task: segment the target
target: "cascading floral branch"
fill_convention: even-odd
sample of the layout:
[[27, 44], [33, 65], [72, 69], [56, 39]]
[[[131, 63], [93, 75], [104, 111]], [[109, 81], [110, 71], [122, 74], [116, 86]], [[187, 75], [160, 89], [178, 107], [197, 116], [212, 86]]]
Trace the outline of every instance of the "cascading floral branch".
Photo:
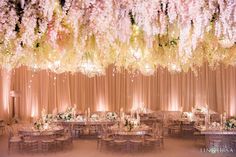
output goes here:
[[[85, 74], [104, 74], [104, 70], [109, 64], [114, 64], [118, 70], [124, 68], [133, 72], [137, 70], [146, 75], [153, 74], [158, 65], [167, 68], [171, 71], [187, 71], [191, 69], [194, 71], [205, 62], [209, 62], [210, 66], [214, 67], [219, 63], [229, 64], [234, 65], [236, 57], [236, 43], [236, 0], [157, 0], [153, 1], [149, 0], [38, 0], [21, 0], [21, 3], [9, 0], [0, 0], [0, 66], [10, 69], [23, 65], [38, 69], [49, 69], [57, 73], [68, 71], [74, 72], [79, 71]], [[90, 54], [89, 58], [86, 54]]]

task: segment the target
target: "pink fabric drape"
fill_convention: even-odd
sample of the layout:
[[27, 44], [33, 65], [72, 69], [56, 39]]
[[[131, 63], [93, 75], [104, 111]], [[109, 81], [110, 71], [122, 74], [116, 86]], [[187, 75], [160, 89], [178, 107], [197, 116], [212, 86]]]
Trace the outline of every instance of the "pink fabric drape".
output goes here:
[[10, 90], [11, 86], [10, 88], [11, 78], [11, 72], [5, 69], [1, 69], [0, 74], [1, 74], [0, 81], [0, 118], [5, 119], [6, 119], [13, 113], [9, 112], [11, 111], [10, 100]]
[[7, 91], [6, 85], [11, 87], [11, 90], [16, 90], [21, 92], [17, 105], [19, 105], [18, 111], [20, 118], [25, 119], [40, 115], [40, 112], [44, 107], [50, 114], [56, 107], [58, 111], [64, 111], [66, 107], [76, 105], [79, 113], [90, 107], [92, 111], [105, 110], [119, 111], [122, 106], [126, 112], [133, 108], [143, 106], [155, 111], [158, 110], [180, 110], [181, 107], [185, 111], [191, 111], [191, 108], [196, 105], [200, 106], [208, 104], [211, 109], [221, 113], [225, 111], [231, 115], [236, 115], [236, 67], [230, 66], [226, 68], [222, 64], [213, 71], [206, 65], [200, 68], [197, 77], [193, 72], [183, 73], [169, 73], [166, 69], [158, 68], [157, 72], [152, 76], [144, 76], [138, 73], [134, 76], [126, 71], [121, 73], [113, 73], [113, 67], [109, 67], [106, 71], [106, 75], [89, 78], [79, 73], [68, 73], [56, 74], [47, 70], [35, 71], [25, 67], [21, 67], [12, 71], [11, 78], [11, 83], [6, 84], [5, 73], [2, 72], [0, 80], [1, 84], [0, 95], [1, 96], [0, 113], [7, 113], [3, 105], [7, 103], [3, 97]]

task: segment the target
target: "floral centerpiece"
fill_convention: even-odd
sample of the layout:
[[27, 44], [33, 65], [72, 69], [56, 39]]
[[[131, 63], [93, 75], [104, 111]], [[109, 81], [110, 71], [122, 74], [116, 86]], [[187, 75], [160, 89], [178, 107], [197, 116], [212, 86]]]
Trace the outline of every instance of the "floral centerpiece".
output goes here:
[[126, 117], [124, 120], [124, 128], [125, 126], [127, 130], [130, 131], [134, 129], [135, 128], [139, 127], [140, 123], [138, 120], [139, 119], [129, 118]]
[[97, 121], [101, 118], [100, 117], [99, 115], [94, 113], [95, 114], [92, 114], [90, 119], [93, 121]]
[[55, 118], [53, 114], [47, 114], [43, 116], [42, 117], [42, 118], [45, 123], [49, 123], [53, 122]]
[[36, 121], [35, 120], [33, 128], [36, 130], [43, 130], [44, 128], [44, 123], [42, 119], [40, 119]]
[[181, 117], [184, 119], [185, 119], [191, 122], [194, 121], [194, 114], [191, 112], [183, 112]]
[[231, 117], [233, 118], [228, 119], [225, 124], [225, 128], [228, 130], [232, 129], [236, 129], [236, 117]]
[[106, 115], [106, 119], [110, 121], [114, 121], [117, 120], [118, 116], [116, 113], [117, 112], [107, 112]]
[[41, 118], [34, 122], [34, 129], [37, 130], [46, 130], [50, 128], [50, 125], [53, 121], [55, 117], [51, 114], [43, 114]]
[[76, 117], [76, 121], [84, 121], [85, 119], [83, 116], [79, 115]]
[[208, 127], [208, 129], [211, 129], [216, 130], [221, 129], [221, 127], [220, 123], [215, 122], [211, 123]]
[[65, 112], [61, 113], [60, 112], [57, 116], [57, 120], [60, 120], [69, 121], [73, 119], [74, 119], [74, 112], [75, 114], [74, 108], [70, 107], [68, 107]]

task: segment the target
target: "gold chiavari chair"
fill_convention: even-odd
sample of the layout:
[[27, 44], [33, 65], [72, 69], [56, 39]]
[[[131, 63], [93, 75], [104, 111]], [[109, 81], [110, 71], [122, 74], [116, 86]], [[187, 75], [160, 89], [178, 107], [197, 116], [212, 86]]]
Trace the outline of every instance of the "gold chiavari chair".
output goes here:
[[163, 144], [164, 146], [164, 140], [161, 135], [160, 131], [157, 127], [155, 130], [151, 130], [153, 131], [152, 133], [147, 135], [146, 137], [145, 135], [144, 146], [145, 150], [148, 151], [152, 151], [156, 149], [157, 148], [161, 148], [161, 146], [164, 147]]
[[124, 152], [128, 151], [128, 140], [125, 139], [124, 136], [120, 135], [115, 134], [117, 133], [113, 133], [112, 136], [113, 141], [112, 142], [112, 151], [119, 152]]
[[63, 135], [62, 136], [55, 139], [57, 148], [60, 150], [62, 150], [67, 146], [71, 146], [73, 143], [73, 138], [71, 133], [72, 132], [67, 129], [65, 129], [65, 131]]
[[134, 136], [133, 138], [129, 140], [130, 150], [131, 153], [140, 152], [141, 151], [142, 153], [143, 149], [143, 146], [144, 142], [141, 136]]
[[43, 153], [48, 152], [55, 151], [56, 149], [56, 141], [53, 139], [43, 139], [41, 142], [42, 152], [45, 152]]
[[29, 137], [24, 137], [23, 140], [22, 144], [22, 148], [24, 152], [35, 153], [37, 153], [39, 150], [39, 145], [38, 140], [33, 138], [34, 137], [27, 136]]
[[8, 153], [12, 152], [13, 151], [18, 151], [18, 152], [22, 150], [22, 138], [20, 136], [14, 135], [13, 129], [9, 126], [6, 126], [6, 128], [8, 136]]

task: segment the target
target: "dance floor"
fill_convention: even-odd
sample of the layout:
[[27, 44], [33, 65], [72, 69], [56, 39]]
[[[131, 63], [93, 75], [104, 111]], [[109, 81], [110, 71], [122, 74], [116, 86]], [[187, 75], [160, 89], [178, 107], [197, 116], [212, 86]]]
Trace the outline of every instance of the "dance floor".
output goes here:
[[219, 157], [231, 157], [235, 156], [235, 153], [215, 153], [204, 152], [204, 148], [201, 146], [196, 144], [193, 139], [185, 138], [178, 138], [170, 137], [166, 138], [165, 142], [165, 146], [163, 150], [157, 150], [149, 152], [130, 153], [120, 152], [109, 152], [107, 151], [101, 152], [97, 149], [96, 140], [92, 139], [82, 139], [74, 140], [73, 148], [69, 150], [65, 150], [61, 152], [54, 153], [50, 153], [42, 154], [43, 153], [35, 154], [29, 154], [25, 153], [21, 154], [17, 153], [12, 153], [8, 154], [7, 147], [7, 136], [1, 136], [0, 139], [0, 157], [32, 157], [30, 156], [39, 157], [55, 157], [53, 156], [62, 157], [79, 157], [77, 156], [86, 157], [120, 157], [121, 155], [124, 157], [142, 156], [149, 157], [187, 157], [191, 156], [192, 157], [212, 157], [210, 156]]

